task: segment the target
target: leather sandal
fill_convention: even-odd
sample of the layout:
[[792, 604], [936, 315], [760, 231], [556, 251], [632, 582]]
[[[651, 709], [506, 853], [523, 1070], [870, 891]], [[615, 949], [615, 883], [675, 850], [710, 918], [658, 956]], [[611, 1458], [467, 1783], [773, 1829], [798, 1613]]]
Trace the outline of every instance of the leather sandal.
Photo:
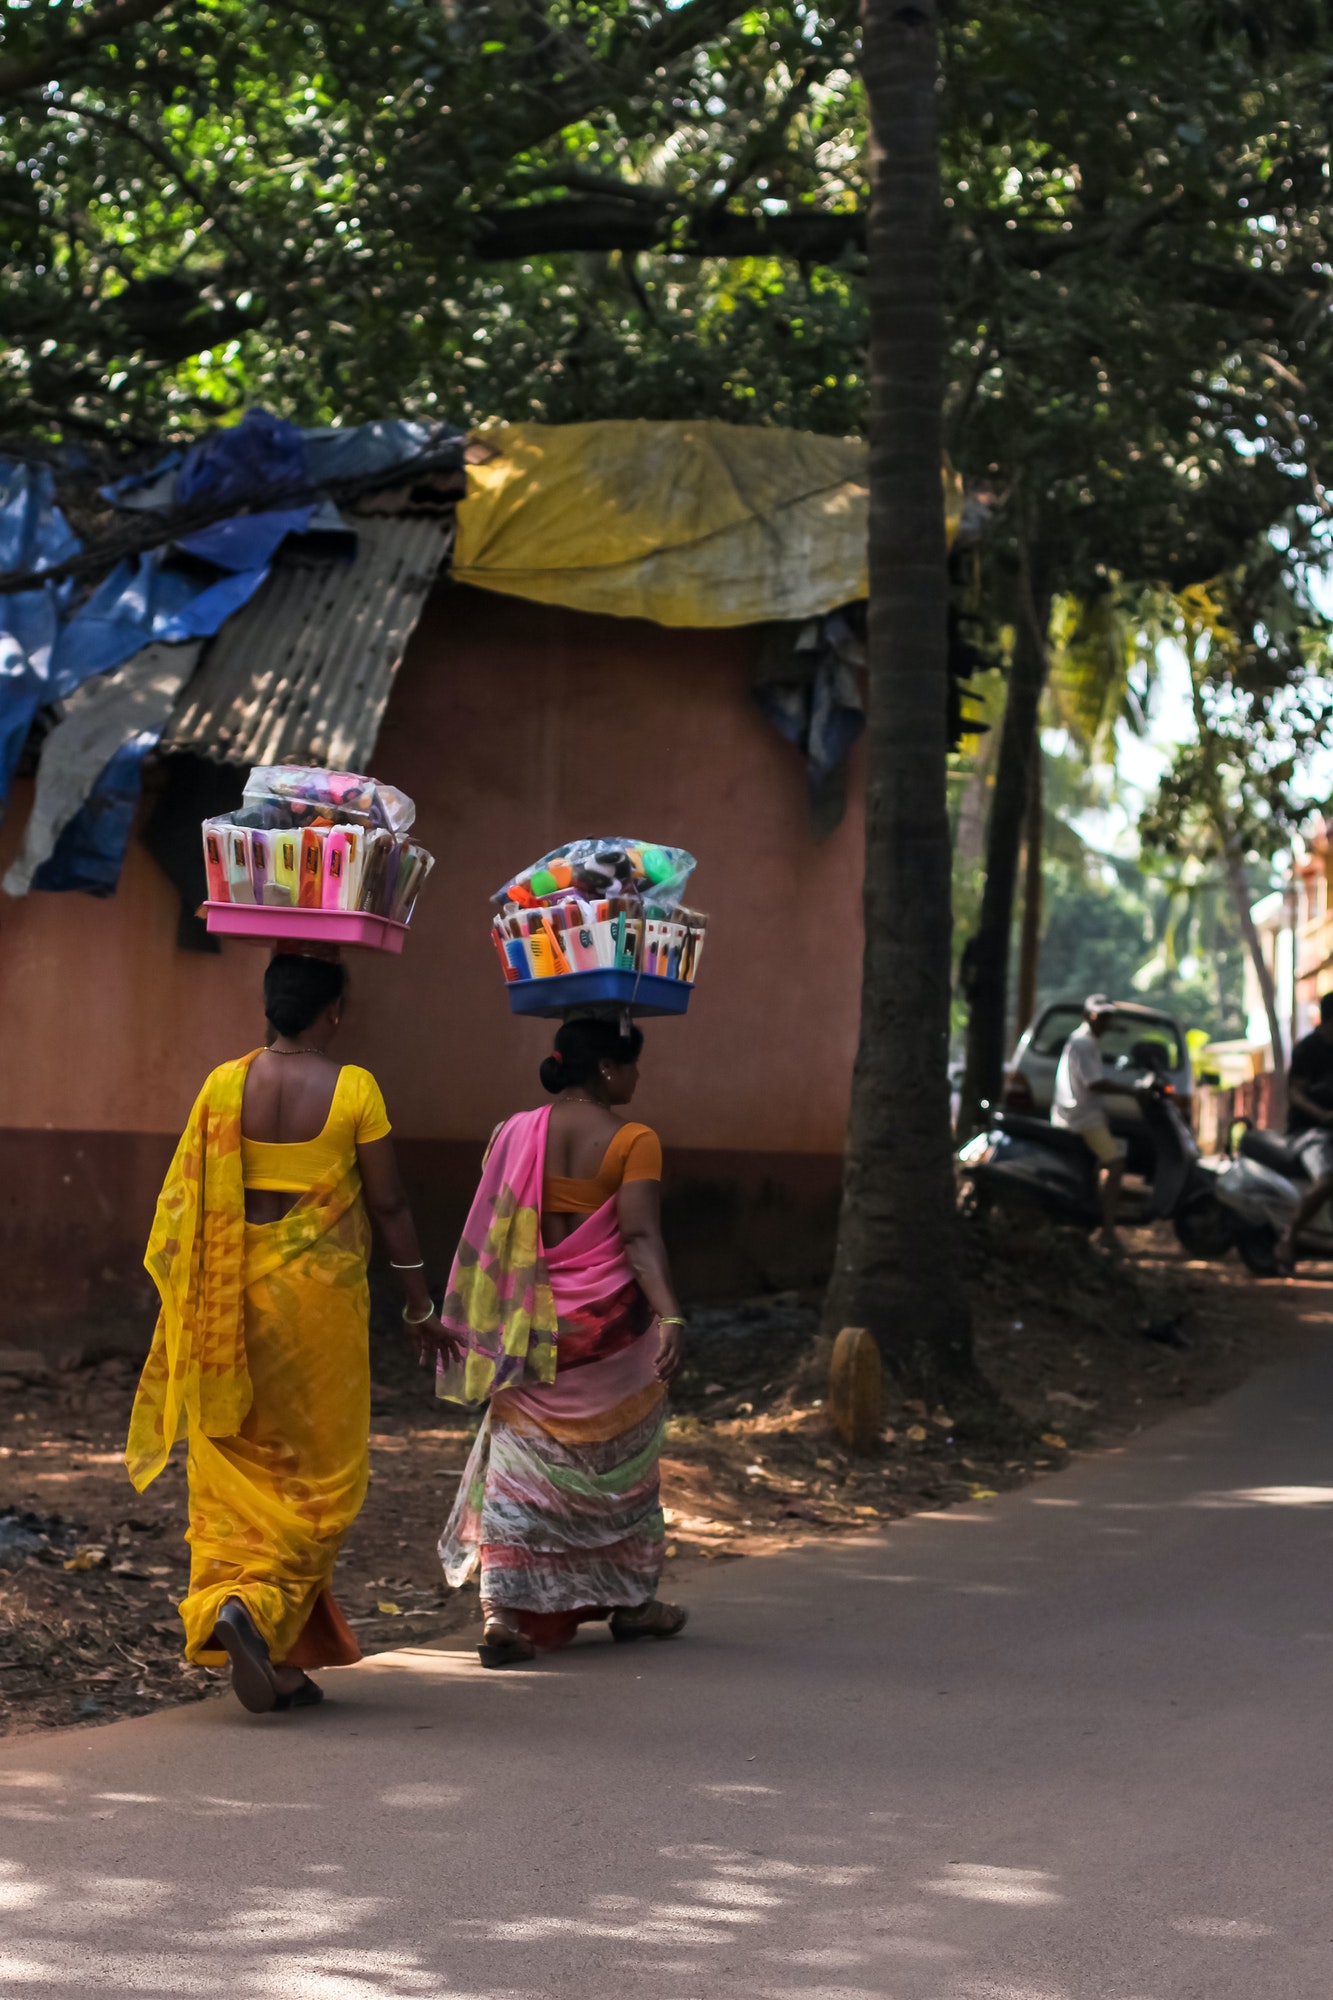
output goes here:
[[243, 1603], [237, 1598], [224, 1603], [216, 1618], [214, 1637], [227, 1653], [230, 1664], [232, 1689], [247, 1712], [258, 1714], [272, 1712], [280, 1703], [273, 1666], [265, 1643]]
[[668, 1639], [677, 1636], [687, 1624], [688, 1611], [683, 1607], [653, 1599], [643, 1606], [632, 1609], [619, 1609], [613, 1612], [610, 1621], [611, 1635], [616, 1642], [627, 1643], [644, 1638]]
[[531, 1662], [536, 1656], [536, 1647], [517, 1626], [495, 1615], [486, 1618], [482, 1641], [478, 1647], [479, 1660], [484, 1668], [498, 1668]]

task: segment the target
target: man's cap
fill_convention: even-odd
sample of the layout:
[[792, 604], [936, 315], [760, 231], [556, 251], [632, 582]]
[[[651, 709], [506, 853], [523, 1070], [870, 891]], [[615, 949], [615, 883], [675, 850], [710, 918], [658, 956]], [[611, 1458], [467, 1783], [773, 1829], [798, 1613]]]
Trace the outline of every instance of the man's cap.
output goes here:
[[1086, 1015], [1095, 1016], [1109, 1014], [1115, 1012], [1115, 1004], [1106, 994], [1098, 993], [1087, 996], [1084, 1005], [1084, 1010]]

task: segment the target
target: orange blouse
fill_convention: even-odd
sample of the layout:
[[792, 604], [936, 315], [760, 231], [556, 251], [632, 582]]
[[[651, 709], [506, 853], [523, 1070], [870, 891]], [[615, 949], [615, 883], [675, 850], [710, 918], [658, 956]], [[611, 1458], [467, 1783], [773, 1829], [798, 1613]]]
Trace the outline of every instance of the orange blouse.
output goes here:
[[609, 1144], [596, 1177], [583, 1180], [547, 1174], [544, 1179], [542, 1199], [544, 1209], [553, 1213], [592, 1214], [617, 1193], [623, 1184], [638, 1180], [661, 1180], [662, 1156], [660, 1141], [650, 1127], [632, 1123], [623, 1126]]

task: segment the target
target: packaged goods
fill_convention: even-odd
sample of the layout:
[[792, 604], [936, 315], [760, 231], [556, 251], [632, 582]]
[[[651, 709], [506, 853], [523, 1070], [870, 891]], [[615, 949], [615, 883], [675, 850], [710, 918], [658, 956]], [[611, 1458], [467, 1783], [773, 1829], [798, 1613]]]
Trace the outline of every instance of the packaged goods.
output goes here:
[[[404, 793], [375, 779], [304, 767], [255, 767], [248, 778], [240, 810], [206, 822], [202, 828], [210, 928], [239, 936], [326, 939], [401, 949], [401, 929], [410, 921], [418, 895], [435, 864], [425, 848], [406, 837], [415, 817], [415, 805]], [[242, 919], [241, 906], [257, 906]]]
[[707, 918], [680, 905], [680, 894], [696, 863], [683, 848], [614, 839], [572, 841], [516, 875], [494, 896], [493, 937], [512, 1011], [550, 1016], [612, 1005], [647, 1014], [684, 1012], [695, 975]]

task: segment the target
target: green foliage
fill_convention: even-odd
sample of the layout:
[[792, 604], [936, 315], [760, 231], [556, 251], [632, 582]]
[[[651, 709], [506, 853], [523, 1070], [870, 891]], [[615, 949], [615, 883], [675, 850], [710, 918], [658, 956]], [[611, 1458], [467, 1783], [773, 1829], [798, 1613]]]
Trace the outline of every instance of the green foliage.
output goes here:
[[[724, 0], [402, 0], [371, 10], [360, 0], [124, 0], [118, 9], [0, 0], [0, 314], [10, 343], [0, 370], [0, 428], [140, 437], [265, 402], [307, 422], [409, 409], [478, 418], [717, 415], [851, 432], [864, 418], [863, 236], [865, 128], [853, 4], [739, 7]], [[1116, 9], [1033, 1], [946, 13], [944, 117], [950, 447], [966, 472], [1006, 493], [996, 564], [1037, 540], [1058, 589], [1091, 600], [1110, 575], [1182, 585], [1212, 575], [1311, 491], [1308, 461], [1323, 416], [1327, 337], [1314, 276], [1328, 262], [1323, 49], [1304, 8], [1276, 3], [1263, 18], [1194, 0], [1134, 0]]]
[[1243, 1035], [1244, 949], [1225, 895], [1215, 882], [1182, 900], [1172, 886], [1132, 870], [1077, 871], [1050, 860], [1044, 866], [1045, 918], [1039, 990], [1041, 1004], [1058, 999], [1079, 999], [1096, 990], [1161, 1006], [1175, 1013], [1185, 1027], [1205, 1029], [1211, 1040]]
[[1275, 7], [1262, 48], [1244, 30], [1249, 17], [1143, 0], [1109, 10], [1038, 3], [961, 19], [949, 63], [952, 228], [960, 253], [954, 260], [954, 456], [966, 473], [996, 481], [1010, 497], [989, 551], [997, 617], [1012, 616], [1012, 573], [1026, 559], [1034, 586], [1077, 599], [1094, 620], [1144, 584], [1184, 588], [1232, 567], [1282, 523], [1296, 555], [1323, 503], [1315, 457], [1332, 411], [1329, 337], [1310, 274], [1327, 253], [1326, 52], [1298, 32], [1308, 25]]
[[[837, 216], [861, 200], [859, 88], [850, 71], [852, 9], [798, 4], [743, 11], [717, 0], [670, 6], [646, 0], [405, 0], [374, 10], [354, 0], [275, 6], [267, 0], [123, 0], [114, 29], [93, 35], [94, 9], [3, 0], [4, 54], [0, 58], [0, 311], [11, 343], [0, 379], [0, 425], [118, 434], [191, 424], [258, 399], [308, 421], [406, 408], [463, 415], [662, 414], [676, 380], [674, 414], [790, 415], [842, 429], [858, 420], [862, 307], [844, 280], [774, 262], [791, 231], [826, 264], [856, 237]], [[725, 267], [683, 255], [661, 254], [719, 242], [730, 255]]]
[[1126, 723], [1135, 734], [1143, 734], [1154, 686], [1156, 621], [1150, 593], [1127, 591], [1113, 579], [1087, 597], [1056, 596], [1047, 638], [1050, 666], [1046, 705], [1050, 724], [1065, 729], [1084, 757], [1100, 763], [1114, 762], [1116, 726]]
[[1290, 586], [1275, 562], [1252, 572], [1240, 571], [1162, 600], [1162, 626], [1180, 645], [1190, 670], [1196, 735], [1178, 747], [1156, 797], [1142, 815], [1139, 834], [1148, 851], [1226, 863], [1242, 856], [1269, 859], [1288, 846], [1310, 805], [1298, 778], [1311, 753], [1333, 739], [1333, 685], [1324, 676], [1326, 648], [1322, 619]]

